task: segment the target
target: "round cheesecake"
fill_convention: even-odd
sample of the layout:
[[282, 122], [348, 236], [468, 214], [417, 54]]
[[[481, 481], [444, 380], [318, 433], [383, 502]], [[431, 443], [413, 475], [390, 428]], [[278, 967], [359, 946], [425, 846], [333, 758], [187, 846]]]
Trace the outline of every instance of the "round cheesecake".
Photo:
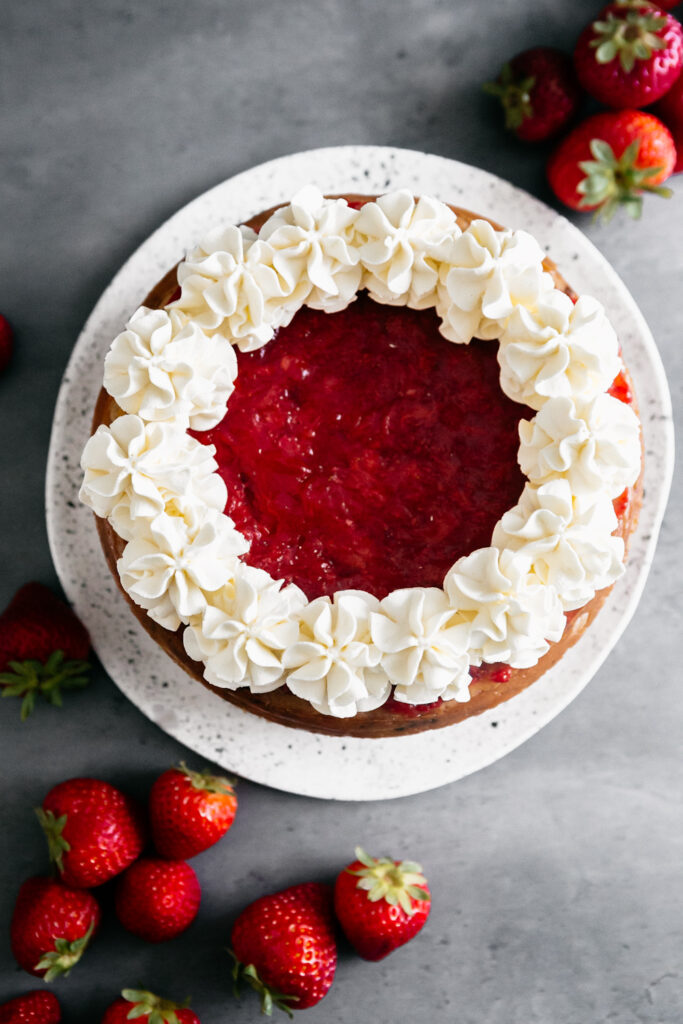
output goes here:
[[[526, 428], [526, 462], [531, 461], [546, 396], [529, 406], [509, 385], [503, 390], [494, 326], [486, 324], [486, 337], [459, 344], [445, 334], [432, 301], [395, 302], [379, 289], [366, 265], [369, 286], [335, 310], [302, 303], [266, 340], [238, 346], [236, 375], [225, 412], [212, 423], [188, 424], [187, 435], [211, 449], [227, 496], [222, 510], [246, 544], [239, 559], [303, 596], [311, 608], [340, 594], [362, 594], [377, 602], [377, 636], [389, 636], [383, 666], [397, 663], [388, 625], [380, 620], [384, 608], [393, 629], [401, 595], [425, 594], [423, 602], [436, 602], [450, 570], [501, 537], [518, 548], [528, 544], [529, 523], [514, 527], [528, 482], [517, 455]], [[565, 601], [561, 623], [532, 664], [511, 664], [487, 654], [470, 658], [467, 691], [430, 700], [413, 700], [405, 686], [392, 685], [378, 706], [351, 714], [323, 713], [288, 687], [285, 676], [265, 692], [252, 692], [248, 679], [234, 687], [207, 680], [207, 668], [185, 635], [201, 614], [175, 629], [162, 625], [122, 586], [133, 613], [158, 644], [196, 680], [240, 708], [282, 724], [328, 734], [381, 738], [454, 724], [505, 702], [540, 678], [588, 628], [610, 591], [607, 585], [582, 602], [579, 587]], [[612, 500], [615, 516], [612, 537], [622, 539], [624, 553], [637, 522], [642, 474], [631, 466], [629, 482]], [[122, 561], [130, 536], [122, 537], [102, 514], [96, 521], [108, 565], [120, 586]], [[563, 495], [555, 477], [581, 478], [572, 470], [547, 472], [530, 480], [531, 491], [546, 488], [551, 497], [528, 515], [529, 522], [540, 521]], [[182, 296], [175, 267], [150, 291], [142, 307], [147, 310], [172, 309]], [[127, 411], [103, 388], [94, 413], [93, 432], [107, 428]], [[632, 383], [622, 362], [604, 392], [630, 410], [635, 407]], [[541, 264], [547, 287], [576, 303], [577, 296], [547, 258]], [[497, 233], [504, 229], [463, 209], [451, 207], [458, 235], [486, 222]], [[360, 210], [378, 201], [377, 196], [338, 196], [350, 210]], [[278, 214], [274, 207], [246, 224], [256, 234]], [[580, 482], [576, 516], [585, 516]], [[561, 395], [552, 399], [561, 413], [565, 408]], [[93, 467], [84, 456], [86, 484]]]

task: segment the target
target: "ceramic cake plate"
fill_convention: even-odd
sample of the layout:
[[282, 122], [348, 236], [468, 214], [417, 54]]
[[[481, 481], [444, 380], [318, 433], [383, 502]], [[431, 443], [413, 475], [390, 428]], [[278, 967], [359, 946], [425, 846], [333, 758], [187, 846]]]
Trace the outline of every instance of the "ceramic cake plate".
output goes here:
[[[347, 146], [308, 151], [280, 158], [230, 178], [183, 207], [142, 244], [113, 279], [95, 307], [78, 340], [64, 376], [56, 406], [48, 462], [46, 501], [49, 538], [55, 564], [66, 594], [90, 632], [97, 655], [116, 684], [147, 717], [198, 754], [245, 778], [293, 793], [331, 799], [360, 800], [401, 797], [452, 782], [495, 761], [528, 739], [562, 710], [582, 690], [609, 654], [633, 615], [648, 574], [670, 485], [673, 462], [671, 402], [661, 361], [650, 332], [631, 295], [606, 260], [578, 229], [538, 200], [489, 173], [443, 157], [387, 147]], [[325, 736], [280, 726], [235, 708], [193, 681], [152, 641], [136, 621], [105, 565], [92, 512], [78, 502], [81, 452], [90, 433], [92, 411], [102, 382], [103, 360], [112, 340], [151, 288], [216, 222], [237, 223], [290, 197], [307, 182], [328, 193], [377, 193], [406, 187], [486, 215], [509, 227], [526, 229], [535, 236], [577, 291], [591, 293], [603, 303], [617, 332], [636, 387], [646, 447], [643, 508], [626, 569], [592, 627], [541, 680], [500, 707], [453, 726], [409, 736], [375, 739]]]

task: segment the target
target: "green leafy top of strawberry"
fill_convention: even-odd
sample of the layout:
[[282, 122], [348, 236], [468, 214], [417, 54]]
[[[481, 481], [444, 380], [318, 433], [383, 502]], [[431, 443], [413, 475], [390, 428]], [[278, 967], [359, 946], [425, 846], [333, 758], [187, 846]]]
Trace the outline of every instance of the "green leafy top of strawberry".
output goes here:
[[47, 983], [61, 976], [67, 976], [71, 970], [78, 962], [88, 945], [94, 930], [94, 922], [92, 922], [83, 936], [75, 940], [70, 941], [64, 938], [56, 938], [54, 942], [54, 949], [44, 954], [35, 965], [35, 970], [45, 970], [44, 979]]
[[656, 7], [649, 11], [625, 7], [623, 12], [608, 11], [604, 19], [594, 21], [592, 27], [596, 37], [590, 41], [589, 46], [595, 49], [595, 58], [599, 64], [607, 64], [618, 57], [623, 71], [627, 73], [632, 72], [637, 60], [650, 60], [654, 51], [665, 49], [667, 45], [666, 41], [656, 33], [667, 27], [667, 20]]
[[662, 167], [638, 167], [637, 163], [641, 141], [637, 138], [626, 147], [618, 159], [615, 155], [613, 149], [606, 141], [595, 138], [590, 141], [590, 151], [594, 159], [580, 162], [579, 166], [586, 176], [577, 186], [577, 191], [582, 195], [581, 206], [591, 208], [597, 207], [596, 214], [606, 222], [610, 220], [619, 205], [624, 206], [628, 214], [635, 219], [640, 217], [642, 210], [642, 191], [652, 192], [666, 198], [672, 195], [671, 189], [658, 185], [649, 184], [648, 180], [661, 173]]
[[531, 99], [531, 92], [537, 82], [535, 76], [529, 75], [520, 77], [515, 75], [510, 62], [503, 65], [496, 81], [484, 83], [483, 90], [487, 93], [499, 99], [504, 110], [506, 129], [514, 130], [520, 127], [525, 119], [533, 117], [533, 109]]
[[1, 697], [22, 697], [20, 718], [24, 722], [34, 710], [36, 695], [39, 694], [50, 703], [56, 706], [62, 707], [62, 690], [79, 689], [85, 687], [89, 681], [90, 663], [80, 660], [65, 660], [64, 652], [56, 649], [44, 663], [31, 659], [23, 661], [11, 661], [7, 664], [10, 671], [0, 672]]
[[189, 998], [181, 1004], [175, 1003], [157, 996], [149, 991], [143, 990], [124, 989], [121, 993], [122, 998], [133, 1005], [126, 1018], [132, 1020], [147, 1016], [149, 1024], [179, 1024], [179, 1019], [175, 1010], [187, 1008], [189, 1004]]
[[299, 1002], [299, 997], [295, 995], [288, 995], [268, 986], [259, 976], [256, 967], [252, 964], [242, 965], [233, 951], [229, 951], [235, 962], [232, 971], [234, 995], [239, 999], [240, 993], [240, 982], [245, 981], [260, 996], [262, 1013], [267, 1016], [272, 1016], [273, 1007], [283, 1010], [291, 1019], [293, 1015], [290, 1005]]
[[430, 901], [430, 894], [427, 888], [427, 881], [423, 874], [421, 865], [411, 861], [402, 861], [397, 863], [388, 858], [373, 858], [360, 847], [356, 847], [355, 852], [356, 859], [364, 866], [360, 869], [347, 868], [348, 873], [358, 877], [357, 888], [367, 891], [368, 898], [372, 903], [384, 899], [390, 906], [400, 906], [407, 915], [411, 916], [416, 912], [411, 900]]
[[178, 765], [177, 770], [183, 773], [189, 780], [195, 789], [211, 793], [220, 793], [229, 795], [234, 793], [234, 781], [222, 776], [215, 775], [208, 771], [200, 772], [188, 768], [184, 761]]
[[57, 818], [51, 810], [46, 811], [41, 807], [36, 807], [35, 813], [47, 839], [49, 856], [51, 862], [55, 864], [61, 875], [64, 871], [63, 854], [71, 850], [71, 845], [64, 837], [62, 833], [67, 820], [67, 815], [63, 814]]

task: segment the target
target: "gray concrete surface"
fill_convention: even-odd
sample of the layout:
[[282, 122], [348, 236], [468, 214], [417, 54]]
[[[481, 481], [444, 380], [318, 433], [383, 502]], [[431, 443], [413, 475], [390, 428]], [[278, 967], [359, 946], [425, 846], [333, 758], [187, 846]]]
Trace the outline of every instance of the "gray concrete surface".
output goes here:
[[[133, 248], [180, 204], [233, 173], [286, 152], [340, 143], [392, 144], [435, 152], [490, 169], [549, 202], [541, 157], [505, 138], [480, 84], [513, 52], [541, 42], [568, 47], [599, 5], [591, 0], [394, 0], [389, 4], [358, 0], [197, 0], [193, 3], [119, 0], [26, 0], [4, 5], [1, 41], [0, 309], [16, 325], [17, 357], [0, 382], [0, 607], [29, 578], [57, 586], [46, 540], [43, 510], [43, 479], [51, 416], [59, 381], [78, 331], [103, 287]], [[526, 745], [485, 771], [442, 790], [394, 802], [361, 805], [322, 803], [240, 783], [240, 812], [230, 837], [194, 862], [204, 889], [199, 919], [186, 935], [163, 947], [148, 946], [124, 933], [110, 913], [86, 960], [57, 989], [70, 1024], [94, 1024], [122, 986], [141, 983], [179, 998], [191, 993], [203, 1024], [258, 1020], [256, 999], [232, 1000], [226, 951], [231, 920], [248, 899], [298, 880], [332, 878], [358, 839], [368, 848], [422, 859], [435, 891], [432, 917], [420, 939], [377, 966], [359, 962], [344, 948], [333, 990], [305, 1019], [333, 1024], [379, 1021], [473, 1024], [679, 1024], [683, 1017], [683, 831], [681, 793], [681, 480], [678, 476], [648, 585], [636, 619], [591, 685], [562, 715]], [[23, 727], [13, 702], [0, 704], [2, 815], [0, 830], [0, 999], [32, 986], [10, 958], [7, 927], [18, 883], [46, 865], [43, 842], [31, 809], [57, 780], [79, 774], [99, 775], [143, 796], [156, 775], [188, 753], [140, 715], [100, 668], [89, 691], [71, 698], [62, 712], [44, 707]], [[654, 331], [679, 405], [682, 376], [683, 180], [671, 201], [649, 200], [639, 225], [619, 217], [609, 228], [578, 220], [628, 284]]]

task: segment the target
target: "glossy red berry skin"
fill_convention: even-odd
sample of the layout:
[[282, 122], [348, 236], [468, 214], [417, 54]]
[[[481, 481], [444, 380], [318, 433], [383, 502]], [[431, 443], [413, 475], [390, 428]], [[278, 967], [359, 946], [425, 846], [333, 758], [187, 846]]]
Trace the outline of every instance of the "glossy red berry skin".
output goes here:
[[293, 886], [279, 892], [259, 898], [242, 911], [232, 928], [231, 943], [235, 958], [243, 968], [253, 965], [261, 982], [269, 989], [294, 999], [286, 1004], [293, 1010], [305, 1009], [318, 1003], [327, 993], [333, 981], [337, 959], [332, 910], [332, 892], [329, 886], [312, 882]]
[[567, 206], [576, 210], [590, 210], [598, 207], [584, 204], [584, 197], [577, 188], [587, 175], [579, 164], [593, 159], [590, 146], [593, 139], [598, 139], [608, 143], [617, 158], [621, 156], [626, 148], [635, 141], [639, 141], [637, 168], [662, 168], [647, 179], [650, 185], [657, 185], [666, 180], [672, 173], [676, 158], [676, 152], [671, 134], [661, 122], [651, 114], [642, 111], [626, 110], [598, 114], [580, 123], [562, 140], [549, 159], [547, 169], [548, 180], [556, 196]]
[[662, 120], [672, 133], [676, 148], [677, 156], [674, 173], [679, 173], [683, 171], [683, 73], [667, 93], [652, 109], [652, 113]]
[[9, 322], [4, 315], [0, 314], [0, 374], [4, 371], [8, 365], [11, 359], [14, 346], [14, 337], [12, 328]]
[[497, 95], [506, 114], [506, 125], [521, 141], [531, 142], [543, 141], [558, 135], [573, 119], [580, 105], [581, 93], [571, 59], [566, 53], [552, 47], [536, 47], [522, 52], [513, 57], [502, 70], [496, 82], [487, 87], [487, 91]]
[[65, 886], [62, 882], [43, 877], [32, 877], [24, 882], [20, 888], [10, 926], [10, 942], [13, 955], [22, 968], [37, 977], [45, 977], [48, 968], [39, 968], [38, 964], [44, 956], [55, 951], [57, 940], [63, 939], [73, 943], [83, 939], [91, 928], [91, 936], [96, 933], [100, 920], [100, 907], [90, 892]]
[[164, 857], [177, 860], [186, 860], [209, 848], [221, 839], [232, 825], [237, 807], [237, 797], [227, 780], [206, 774], [191, 772], [182, 766], [165, 771], [154, 783], [149, 797], [149, 815], [153, 841], [158, 853]]
[[[335, 913], [345, 935], [358, 954], [368, 961], [378, 961], [411, 940], [425, 925], [431, 909], [430, 889], [423, 878], [421, 885], [423, 895], [418, 898], [407, 896], [408, 911], [399, 904], [390, 903], [384, 898], [370, 900], [368, 890], [359, 887], [358, 872], [362, 872], [364, 863], [356, 859], [340, 872], [335, 883], [334, 896]], [[400, 868], [401, 862], [394, 861], [395, 868]]]
[[[146, 826], [143, 811], [133, 799], [107, 782], [90, 778], [74, 778], [58, 784], [45, 797], [39, 817], [48, 835], [50, 848], [64, 882], [74, 887], [91, 888], [102, 884], [125, 870], [141, 853], [146, 843]], [[55, 829], [70, 849], [64, 849], [59, 839], [51, 841], [50, 835], [61, 818], [65, 818], [63, 827]]]
[[52, 992], [43, 990], [36, 990], [17, 997], [0, 1005], [0, 1024], [59, 1024], [62, 1020], [60, 1005], [56, 997]]
[[120, 922], [127, 930], [148, 942], [162, 942], [175, 937], [189, 927], [198, 912], [201, 896], [200, 884], [194, 871], [187, 863], [159, 858], [140, 858], [119, 878], [115, 898], [115, 909]]
[[[683, 29], [676, 18], [646, 1], [642, 5], [630, 6], [613, 3], [604, 8], [597, 20], [588, 24], [579, 37], [574, 53], [574, 63], [579, 81], [587, 93], [605, 105], [621, 109], [642, 107], [655, 102], [668, 91], [679, 76], [683, 67]], [[665, 25], [654, 33], [665, 43], [663, 49], [653, 49], [648, 59], [637, 59], [630, 70], [625, 70], [618, 56], [602, 64], [596, 57], [596, 43], [601, 36], [594, 26], [608, 19], [623, 21], [630, 13], [651, 14], [664, 19]]]

